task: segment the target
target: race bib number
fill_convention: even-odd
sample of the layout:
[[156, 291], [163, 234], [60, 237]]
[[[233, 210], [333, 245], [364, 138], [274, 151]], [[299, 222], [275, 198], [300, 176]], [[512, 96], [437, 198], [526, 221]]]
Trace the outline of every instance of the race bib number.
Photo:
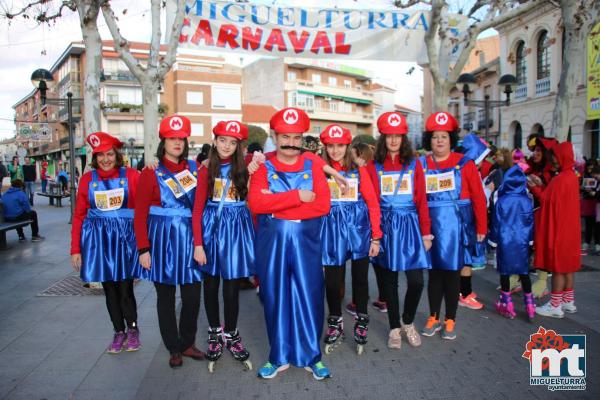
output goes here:
[[426, 176], [426, 193], [436, 193], [450, 191], [455, 191], [455, 177], [454, 172], [450, 171], [450, 172]]
[[328, 180], [328, 184], [330, 191], [332, 201], [346, 201], [350, 202], [358, 200], [358, 178], [347, 178], [348, 186], [347, 194], [343, 194], [341, 189], [335, 180], [331, 179]]
[[181, 196], [185, 195], [185, 193], [175, 180], [171, 179], [173, 178], [169, 178], [164, 181], [175, 196], [176, 198], [180, 198]]
[[[380, 190], [382, 196], [387, 196], [394, 195], [394, 193], [398, 184], [398, 180], [400, 179], [400, 174], [390, 174], [386, 175], [382, 175], [380, 181]], [[398, 189], [397, 194], [402, 195], [412, 194], [412, 183], [411, 174], [403, 174], [402, 181]]]
[[124, 193], [124, 188], [115, 189], [106, 191], [94, 191], [94, 198], [97, 209], [104, 211], [110, 211], [120, 209], [123, 204], [125, 192]]
[[[215, 202], [220, 202], [223, 195], [223, 191], [227, 184], [227, 179], [215, 178], [215, 181], [213, 191], [213, 195], [212, 200]], [[230, 184], [228, 191], [224, 199], [225, 202], [237, 202], [237, 192], [234, 185]]]
[[181, 186], [185, 191], [186, 193], [195, 188], [197, 183], [197, 181], [195, 177], [191, 174], [189, 170], [186, 169], [182, 171], [175, 175], [175, 177]]

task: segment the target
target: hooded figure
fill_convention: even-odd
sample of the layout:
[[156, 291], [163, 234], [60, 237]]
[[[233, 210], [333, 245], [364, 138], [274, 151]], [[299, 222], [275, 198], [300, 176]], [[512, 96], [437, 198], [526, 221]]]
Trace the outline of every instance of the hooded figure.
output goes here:
[[529, 274], [529, 247], [533, 239], [533, 202], [526, 190], [526, 176], [517, 164], [505, 172], [503, 181], [497, 193], [497, 199], [492, 210], [491, 226], [489, 236], [489, 241], [492, 246], [497, 247], [497, 268], [499, 273], [503, 275], [522, 274]]
[[532, 190], [540, 200], [541, 204], [539, 223], [536, 227], [536, 244], [534, 265], [547, 271], [562, 274], [572, 273], [579, 270], [581, 263], [580, 259], [581, 237], [579, 192], [579, 184], [578, 179], [573, 169], [575, 162], [572, 144], [567, 141], [554, 146], [552, 150], [559, 165], [559, 174], [553, 178], [545, 189], [538, 186], [533, 187]]

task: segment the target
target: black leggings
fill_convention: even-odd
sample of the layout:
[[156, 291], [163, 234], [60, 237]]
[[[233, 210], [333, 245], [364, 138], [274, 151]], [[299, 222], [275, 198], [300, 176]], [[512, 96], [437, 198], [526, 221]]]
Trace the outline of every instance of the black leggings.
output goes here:
[[129, 279], [121, 281], [112, 281], [102, 282], [106, 300], [106, 304], [115, 332], [125, 332], [125, 321], [129, 329], [133, 328], [137, 329], [137, 306], [133, 288], [133, 280]]
[[[402, 322], [406, 325], [413, 323], [417, 308], [420, 300], [424, 285], [422, 268], [413, 270], [405, 271], [407, 282], [407, 290], [405, 295], [403, 312], [402, 317]], [[384, 294], [388, 309], [388, 316], [390, 329], [400, 328], [399, 300], [398, 287], [398, 272], [389, 270], [385, 268], [381, 268], [384, 288]]]
[[385, 294], [384, 283], [384, 279], [382, 275], [382, 271], [384, 268], [376, 264], [373, 264], [373, 267], [376, 278], [376, 282], [378, 287], [378, 300], [381, 301], [385, 302]]
[[[232, 332], [236, 330], [239, 311], [239, 301], [240, 279], [233, 279], [229, 280], [223, 279], [223, 289], [222, 289], [224, 309], [224, 320], [225, 324], [224, 329], [225, 332]], [[205, 308], [210, 328], [221, 327], [220, 320], [218, 294], [221, 276], [213, 276], [208, 274], [204, 276], [204, 292]]]
[[[524, 293], [531, 293], [532, 289], [532, 285], [531, 280], [529, 274], [523, 274], [519, 275], [521, 283], [522, 288]], [[501, 290], [505, 292], [510, 292], [510, 275], [500, 275]]]
[[[351, 264], [352, 268], [352, 296], [358, 313], [367, 314], [368, 290], [368, 276], [369, 258], [365, 257], [357, 260], [352, 260]], [[341, 316], [341, 287], [345, 273], [345, 266], [324, 266], [325, 273], [326, 295], [329, 311], [330, 316]]]
[[445, 318], [455, 320], [459, 297], [460, 283], [460, 270], [456, 271], [442, 270], [432, 270], [429, 271], [428, 293], [430, 309], [430, 315], [439, 319], [442, 300], [445, 300], [446, 310]]
[[585, 243], [592, 245], [592, 236], [596, 245], [600, 244], [600, 223], [596, 222], [596, 216], [584, 216], [585, 224]]

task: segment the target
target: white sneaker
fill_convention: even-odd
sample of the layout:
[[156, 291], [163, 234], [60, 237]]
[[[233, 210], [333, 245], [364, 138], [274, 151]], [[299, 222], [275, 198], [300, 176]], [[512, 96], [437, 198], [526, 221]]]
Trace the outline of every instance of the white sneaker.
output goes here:
[[600, 251], [600, 244], [595, 244], [594, 247], [594, 252], [599, 253]]
[[581, 247], [581, 251], [582, 250], [584, 251], [589, 249], [589, 244], [587, 243], [583, 243]]
[[570, 301], [572, 302], [563, 302], [562, 305], [562, 311], [569, 313], [575, 313], [577, 312], [577, 308], [574, 303], [574, 301]]
[[561, 307], [554, 307], [552, 306], [550, 301], [548, 302], [542, 306], [536, 308], [536, 313], [542, 316], [550, 317], [555, 318], [562, 318], [564, 317], [564, 313]]

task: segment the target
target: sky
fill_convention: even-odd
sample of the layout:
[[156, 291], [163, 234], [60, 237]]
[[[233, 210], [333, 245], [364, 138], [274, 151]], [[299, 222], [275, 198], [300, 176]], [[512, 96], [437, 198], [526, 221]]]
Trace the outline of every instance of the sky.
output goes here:
[[[33, 21], [17, 18], [8, 25], [5, 20], [0, 20], [0, 68], [0, 140], [14, 135], [14, 104], [31, 92], [33, 87], [30, 81], [31, 73], [38, 68], [50, 69], [55, 61], [71, 42], [81, 40], [81, 33], [76, 13], [67, 12], [61, 20], [52, 26], [43, 25], [39, 26]], [[343, 64], [362, 68], [371, 71], [375, 81], [397, 89], [396, 103], [419, 110], [423, 84], [421, 70], [415, 63], [371, 61], [344, 61]], [[148, 0], [114, 0], [110, 1], [119, 18], [119, 23], [122, 33], [128, 40], [141, 41], [150, 41], [150, 16]], [[386, 9], [393, 7], [391, 0], [340, 0], [332, 1], [302, 0], [301, 4], [305, 6]], [[206, 54], [224, 56], [230, 64], [240, 65], [240, 55], [229, 53], [206, 52]], [[112, 39], [101, 15], [99, 21], [101, 37], [106, 40]], [[276, 5], [297, 5], [299, 1], [285, 0], [275, 0]], [[243, 64], [246, 65], [255, 60], [255, 57], [243, 55]], [[21, 0], [0, 1], [1, 4], [20, 4]], [[273, 4], [274, 0], [253, 0], [254, 3], [266, 3]], [[406, 74], [412, 67], [416, 67], [411, 75]]]

